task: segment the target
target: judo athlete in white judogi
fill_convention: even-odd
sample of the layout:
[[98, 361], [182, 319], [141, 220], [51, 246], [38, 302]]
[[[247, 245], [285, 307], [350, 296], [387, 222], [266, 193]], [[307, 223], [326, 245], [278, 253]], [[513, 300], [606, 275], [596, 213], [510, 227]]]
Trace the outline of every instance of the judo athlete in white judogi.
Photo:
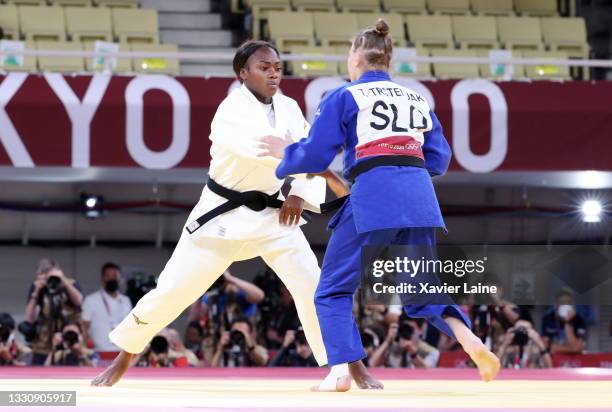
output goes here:
[[[123, 350], [110, 367], [91, 382], [95, 386], [111, 386], [119, 380], [135, 356], [141, 352], [155, 335], [205, 292], [232, 262], [260, 256], [281, 279], [293, 296], [306, 338], [319, 365], [327, 365], [327, 359], [314, 304], [314, 296], [320, 273], [317, 260], [299, 226], [306, 221], [300, 217], [303, 207], [316, 212], [325, 199], [326, 181], [323, 177], [302, 175], [293, 180], [287, 201], [277, 198], [283, 181], [275, 177], [275, 169], [281, 161], [271, 157], [259, 157], [258, 140], [263, 136], [281, 136], [297, 140], [308, 133], [309, 126], [295, 101], [277, 92], [282, 72], [278, 54], [263, 42], [248, 42], [239, 49], [234, 60], [234, 68], [243, 81], [256, 85], [259, 89], [249, 88], [246, 83], [231, 92], [218, 108], [211, 125], [211, 161], [208, 182], [198, 203], [191, 212], [177, 246], [158, 279], [157, 287], [144, 296], [127, 316], [109, 335], [111, 341]], [[239, 203], [243, 197], [247, 198], [246, 206]], [[268, 55], [277, 61], [266, 61]]]

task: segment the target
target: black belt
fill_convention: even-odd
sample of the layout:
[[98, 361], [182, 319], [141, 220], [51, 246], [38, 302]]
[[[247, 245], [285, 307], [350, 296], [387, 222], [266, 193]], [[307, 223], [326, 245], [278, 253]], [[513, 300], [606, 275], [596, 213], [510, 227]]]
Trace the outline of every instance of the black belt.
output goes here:
[[360, 175], [374, 168], [382, 166], [409, 166], [425, 168], [425, 163], [423, 159], [415, 156], [397, 155], [389, 155], [385, 156], [379, 156], [364, 160], [352, 168], [349, 174], [349, 180], [352, 182]]
[[[283, 201], [277, 198], [280, 192], [269, 195], [259, 191], [238, 192], [224, 187], [215, 182], [211, 177], [206, 184], [212, 192], [228, 200], [228, 201], [209, 211], [187, 226], [186, 230], [191, 234], [213, 218], [244, 205], [253, 211], [261, 211], [269, 207], [279, 209], [282, 207]], [[352, 168], [348, 178], [353, 181], [360, 175], [374, 168], [381, 166], [411, 166], [425, 168], [425, 161], [418, 156], [379, 156], [362, 161]], [[340, 208], [350, 196], [345, 196], [322, 204], [320, 206], [321, 213], [325, 213], [333, 211]], [[312, 219], [305, 211], [302, 216], [308, 221]]]
[[213, 218], [242, 206], [245, 206], [254, 211], [261, 211], [269, 207], [278, 209], [282, 207], [283, 201], [278, 198], [280, 191], [271, 195], [258, 191], [253, 191], [241, 192], [232, 190], [222, 186], [217, 183], [210, 177], [206, 185], [212, 192], [228, 200], [228, 201], [220, 205], [201, 216], [196, 220], [188, 225], [186, 229], [190, 234], [194, 233], [198, 229]]
[[[394, 155], [390, 155], [386, 156], [380, 156], [362, 161], [352, 168], [349, 174], [349, 179], [352, 183], [360, 175], [374, 168], [381, 166], [409, 166], [425, 168], [425, 164], [424, 160], [416, 156]], [[350, 195], [348, 195], [343, 197], [321, 204], [320, 208], [322, 213], [333, 211], [341, 207]]]

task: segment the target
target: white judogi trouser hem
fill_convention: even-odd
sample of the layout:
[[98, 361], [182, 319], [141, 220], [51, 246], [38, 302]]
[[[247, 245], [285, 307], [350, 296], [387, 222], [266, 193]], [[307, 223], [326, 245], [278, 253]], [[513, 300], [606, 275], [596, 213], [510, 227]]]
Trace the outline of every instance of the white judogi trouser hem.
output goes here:
[[136, 305], [128, 315], [109, 335], [111, 341], [126, 352], [139, 354], [156, 334], [179, 316], [184, 309], [196, 301], [233, 262], [259, 256], [272, 268], [286, 286], [293, 297], [304, 332], [315, 357], [320, 367], [328, 363], [314, 304], [314, 296], [320, 274], [318, 263], [301, 229], [296, 227], [262, 238], [250, 240], [232, 240], [202, 236], [198, 237], [197, 232], [191, 235], [184, 231], [171, 257], [159, 277], [156, 288], [147, 293]]

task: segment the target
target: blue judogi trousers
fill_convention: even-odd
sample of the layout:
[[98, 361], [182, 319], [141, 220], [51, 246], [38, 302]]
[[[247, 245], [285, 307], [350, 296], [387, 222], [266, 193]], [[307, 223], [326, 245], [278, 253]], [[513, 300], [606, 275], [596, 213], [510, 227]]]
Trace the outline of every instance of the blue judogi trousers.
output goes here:
[[[391, 245], [420, 245], [419, 249], [429, 246], [435, 252], [435, 227], [419, 227], [382, 229], [361, 233], [357, 232], [349, 199], [329, 224], [333, 231], [326, 251], [322, 267], [321, 275], [315, 295], [315, 305], [330, 366], [360, 360], [366, 357], [352, 310], [353, 306], [353, 296], [360, 284], [362, 269], [362, 246], [377, 246], [367, 250], [383, 249]], [[440, 304], [437, 298], [435, 304], [430, 304], [422, 297], [402, 306], [408, 317], [423, 318], [452, 338], [453, 334], [442, 316], [452, 316], [461, 320], [471, 329], [471, 323], [464, 313], [448, 299], [449, 304]]]

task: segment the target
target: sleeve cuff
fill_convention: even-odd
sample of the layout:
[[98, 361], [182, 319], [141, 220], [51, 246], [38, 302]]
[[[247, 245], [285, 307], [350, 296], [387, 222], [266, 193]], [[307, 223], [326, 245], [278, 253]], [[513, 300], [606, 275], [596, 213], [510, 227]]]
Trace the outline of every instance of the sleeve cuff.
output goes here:
[[306, 178], [304, 174], [292, 181], [289, 195], [297, 196], [305, 200], [304, 208], [317, 213], [321, 213], [320, 208], [321, 203], [325, 203], [326, 187], [326, 179], [320, 176], [315, 176], [311, 178]]

